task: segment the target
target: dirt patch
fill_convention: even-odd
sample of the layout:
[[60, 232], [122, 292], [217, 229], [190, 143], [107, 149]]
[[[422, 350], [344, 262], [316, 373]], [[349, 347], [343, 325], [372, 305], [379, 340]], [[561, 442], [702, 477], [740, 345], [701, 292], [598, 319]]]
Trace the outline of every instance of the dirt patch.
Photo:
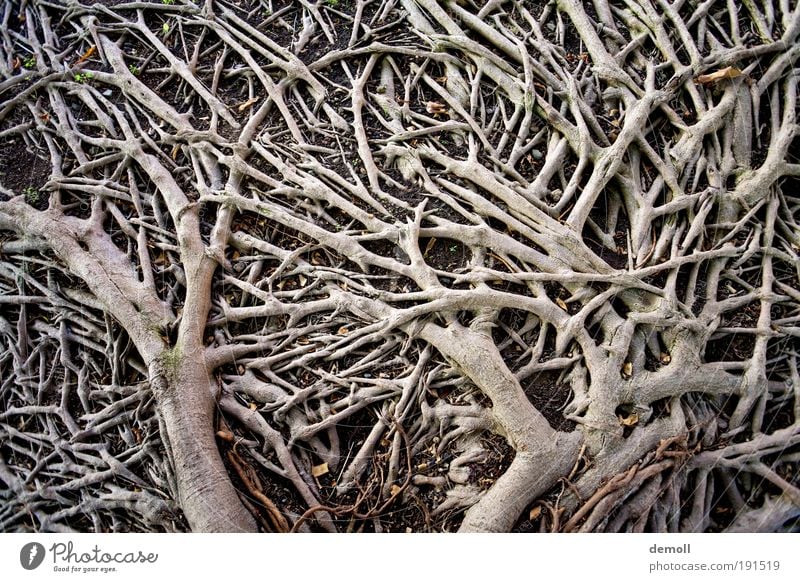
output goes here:
[[544, 371], [523, 380], [521, 384], [529, 400], [546, 419], [552, 428], [562, 432], [572, 432], [575, 428], [575, 423], [565, 418], [562, 412], [573, 396], [571, 388], [567, 385], [559, 382], [560, 373], [556, 371]]
[[24, 195], [27, 202], [41, 210], [48, 206], [48, 194], [40, 190], [49, 179], [51, 170], [49, 162], [38, 156], [28, 149], [22, 139], [11, 139], [0, 145], [0, 182], [6, 188], [19, 195]]

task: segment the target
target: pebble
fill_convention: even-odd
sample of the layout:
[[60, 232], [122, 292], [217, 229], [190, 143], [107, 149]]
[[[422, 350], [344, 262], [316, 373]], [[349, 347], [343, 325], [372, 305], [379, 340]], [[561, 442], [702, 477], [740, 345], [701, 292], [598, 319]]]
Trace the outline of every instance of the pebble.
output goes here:
[[540, 150], [536, 149], [532, 149], [530, 152], [531, 157], [535, 160], [540, 160], [543, 158], [543, 154]]

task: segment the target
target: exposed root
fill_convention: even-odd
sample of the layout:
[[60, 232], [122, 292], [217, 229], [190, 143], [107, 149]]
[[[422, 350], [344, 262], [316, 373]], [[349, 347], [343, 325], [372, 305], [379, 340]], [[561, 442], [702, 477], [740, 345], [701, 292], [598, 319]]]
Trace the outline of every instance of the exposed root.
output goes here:
[[407, 531], [776, 531], [797, 528], [800, 391], [797, 344], [800, 297], [797, 93], [800, 9], [789, 2], [743, 4], [737, 15], [715, 2], [636, 0], [623, 3], [395, 0], [222, 0], [168, 3], [3, 1], [0, 10], [0, 303], [0, 530]]

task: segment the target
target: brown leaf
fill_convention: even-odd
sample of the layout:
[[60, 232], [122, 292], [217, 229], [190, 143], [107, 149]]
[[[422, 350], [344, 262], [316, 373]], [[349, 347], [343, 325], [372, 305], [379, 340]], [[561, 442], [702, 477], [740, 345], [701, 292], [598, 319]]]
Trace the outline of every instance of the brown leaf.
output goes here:
[[84, 62], [90, 58], [96, 51], [96, 46], [92, 46], [76, 61], [75, 65], [80, 64]]
[[538, 519], [541, 515], [542, 511], [542, 507], [537, 505], [537, 506], [532, 509], [531, 510], [529, 514], [529, 520], [533, 522], [534, 521]]
[[330, 471], [329, 470], [327, 463], [321, 463], [323, 464], [313, 466], [311, 470], [312, 475], [316, 478], [326, 474]]
[[256, 411], [258, 407], [256, 403], [255, 402], [251, 402], [249, 405], [250, 410], [252, 411]]
[[623, 378], [628, 379], [632, 377], [632, 363], [630, 362], [625, 362], [621, 371]]
[[259, 101], [259, 98], [255, 97], [253, 97], [242, 103], [237, 107], [238, 111], [241, 112], [245, 110], [253, 105]]
[[637, 413], [633, 413], [626, 417], [620, 417], [620, 424], [628, 427], [635, 426], [639, 421], [639, 417]]
[[432, 237], [427, 244], [424, 251], [423, 256], [423, 257], [427, 257], [427, 256], [434, 246], [436, 242], [436, 238]]
[[394, 496], [400, 493], [401, 489], [401, 487], [395, 484], [393, 484], [390, 489], [391, 495]]
[[669, 353], [663, 352], [660, 355], [660, 360], [662, 364], [669, 364], [671, 361], [671, 356]]
[[426, 103], [426, 111], [430, 114], [436, 115], [446, 113], [447, 109], [445, 105], [439, 102], [435, 101], [431, 101]]
[[702, 84], [711, 84], [724, 79], [732, 79], [741, 76], [743, 72], [735, 67], [729, 66], [708, 74], [701, 75], [696, 78], [696, 82]]
[[339, 328], [337, 332], [340, 335], [345, 335], [347, 334], [349, 330], [344, 326], [343, 326]]
[[556, 299], [556, 304], [561, 308], [566, 311], [568, 310], [568, 307], [565, 301], [559, 297], [557, 298]]

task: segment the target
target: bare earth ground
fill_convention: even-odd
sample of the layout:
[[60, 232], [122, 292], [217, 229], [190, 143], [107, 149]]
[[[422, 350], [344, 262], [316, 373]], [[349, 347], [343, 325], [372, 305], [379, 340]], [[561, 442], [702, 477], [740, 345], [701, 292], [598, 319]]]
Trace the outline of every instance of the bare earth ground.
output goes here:
[[797, 103], [800, 7], [788, 0], [727, 2], [681, 0], [591, 1], [275, 0], [3, 1], [0, 11], [0, 531], [797, 531], [800, 521], [800, 325], [800, 172]]

